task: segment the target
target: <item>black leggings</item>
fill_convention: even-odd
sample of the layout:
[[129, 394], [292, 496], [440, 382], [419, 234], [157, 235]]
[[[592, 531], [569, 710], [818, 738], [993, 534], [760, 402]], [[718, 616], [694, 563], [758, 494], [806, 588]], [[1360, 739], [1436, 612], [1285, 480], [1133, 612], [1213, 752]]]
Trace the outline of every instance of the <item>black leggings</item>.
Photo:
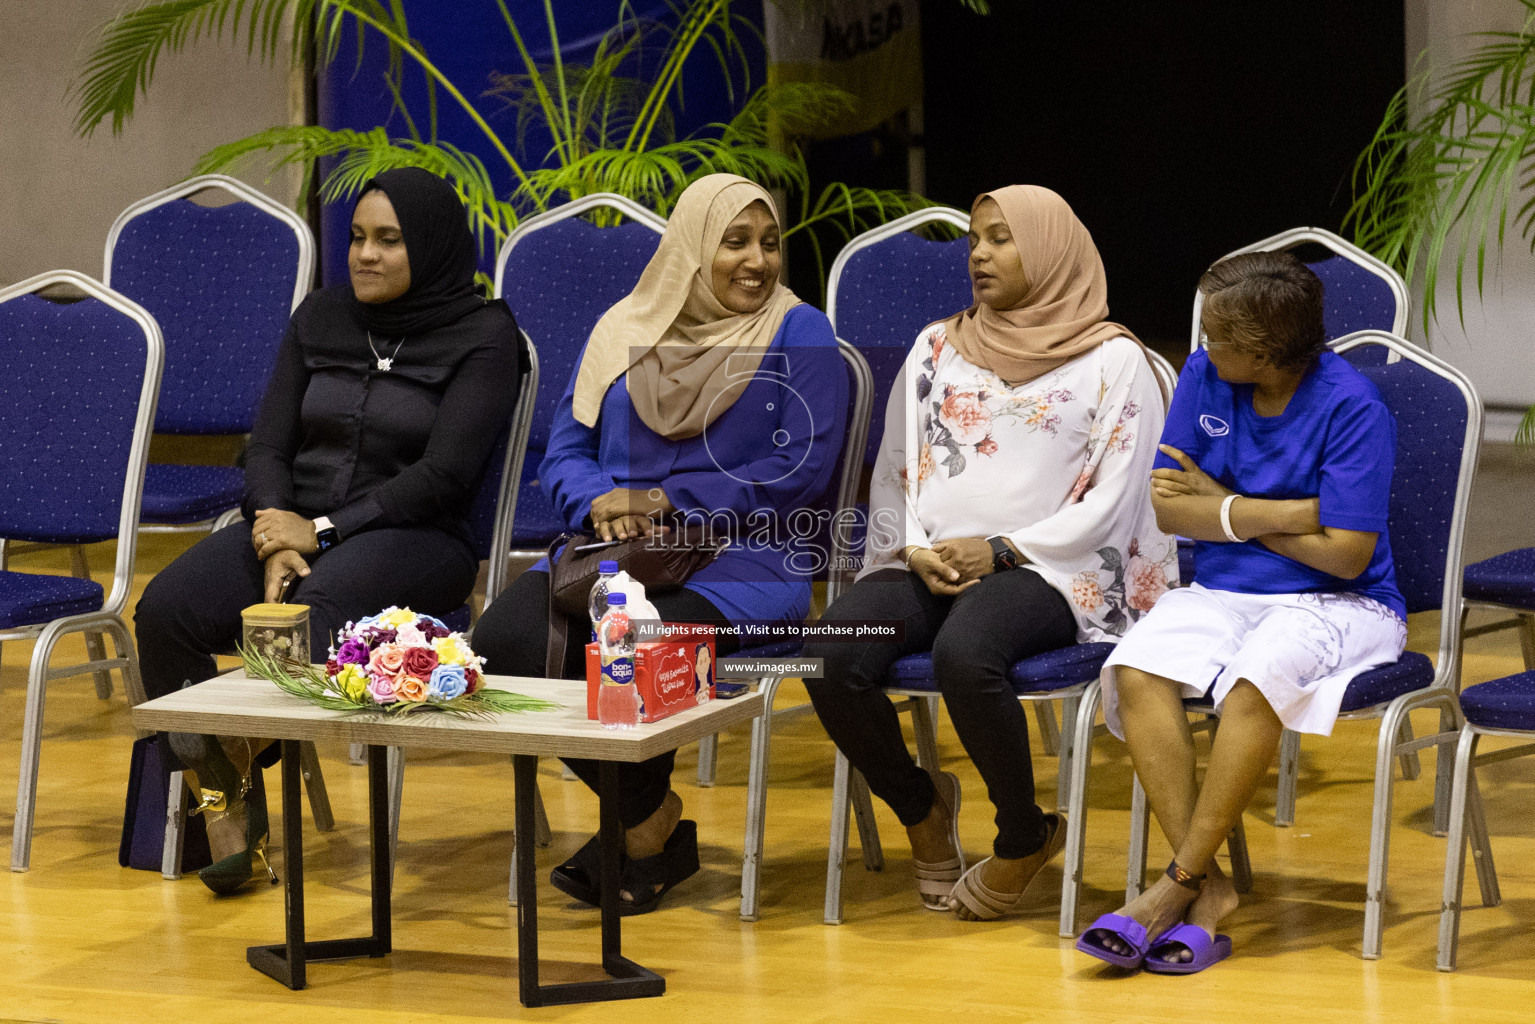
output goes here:
[[835, 744], [865, 777], [872, 792], [889, 804], [904, 825], [912, 826], [927, 818], [936, 795], [930, 776], [915, 763], [907, 749], [892, 701], [881, 691], [888, 668], [901, 656], [932, 650], [934, 674], [958, 736], [986, 784], [996, 812], [995, 856], [1022, 858], [1040, 850], [1048, 834], [1043, 813], [1036, 803], [1026, 716], [1007, 679], [1008, 669], [1018, 660], [1074, 643], [1077, 625], [1067, 601], [1035, 572], [1023, 568], [989, 575], [956, 598], [934, 596], [913, 572], [890, 568], [858, 581], [827, 610], [821, 621], [901, 620], [905, 627], [901, 642], [869, 643], [818, 642], [807, 645], [803, 657], [824, 659], [824, 679], [804, 680], [817, 713]]
[[[135, 629], [144, 687], [151, 699], [212, 677], [217, 671], [214, 654], [232, 651], [242, 635], [241, 609], [264, 601], [265, 569], [252, 547], [250, 522], [239, 521], [212, 534], [183, 553], [149, 582], [135, 611]], [[439, 617], [460, 608], [472, 592], [479, 564], [466, 542], [433, 527], [377, 529], [352, 536], [324, 553], [307, 557], [313, 571], [290, 587], [291, 600], [310, 607], [311, 660], [322, 662], [333, 634], [344, 625], [394, 604]]]
[[[549, 607], [547, 572], [529, 570], [517, 578], [484, 613], [474, 628], [473, 649], [485, 659], [485, 669], [489, 674], [544, 677]], [[619, 764], [619, 817], [624, 828], [637, 827], [660, 808], [669, 789], [675, 758], [675, 749], [643, 762]], [[695, 592], [684, 589], [648, 597], [664, 621], [729, 626], [727, 618], [708, 600]], [[585, 679], [585, 641], [592, 628], [584, 615], [570, 618], [563, 678]], [[599, 761], [587, 759], [563, 759], [575, 774], [593, 791], [597, 790]], [[716, 656], [733, 654], [739, 643], [731, 636], [716, 639]]]

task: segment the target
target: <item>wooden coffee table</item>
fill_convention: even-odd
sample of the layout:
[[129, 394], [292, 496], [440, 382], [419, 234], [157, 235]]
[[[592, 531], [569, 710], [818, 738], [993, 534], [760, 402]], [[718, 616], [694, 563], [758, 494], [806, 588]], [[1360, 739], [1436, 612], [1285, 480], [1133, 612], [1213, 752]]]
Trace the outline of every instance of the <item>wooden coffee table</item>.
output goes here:
[[[305, 987], [305, 964], [311, 960], [381, 957], [392, 951], [386, 747], [449, 749], [511, 755], [514, 767], [515, 833], [519, 841], [534, 835], [534, 789], [538, 757], [571, 757], [601, 760], [599, 788], [602, 871], [601, 940], [602, 966], [610, 978], [549, 986], [539, 984], [535, 858], [528, 854], [517, 858], [518, 959], [521, 1003], [528, 1007], [661, 995], [665, 979], [621, 955], [619, 902], [620, 852], [623, 839], [617, 804], [618, 762], [639, 762], [759, 716], [765, 707], [757, 692], [726, 701], [717, 700], [659, 722], [614, 732], [586, 719], [585, 683], [553, 679], [488, 676], [487, 685], [562, 704], [554, 711], [467, 718], [429, 712], [397, 718], [377, 713], [330, 711], [298, 700], [271, 684], [236, 671], [134, 707], [132, 720], [138, 728], [281, 740], [283, 754], [281, 783], [285, 865], [285, 943], [248, 948], [249, 965], [296, 990]], [[372, 933], [368, 937], [310, 941], [304, 935], [300, 741], [333, 741], [368, 745]]]

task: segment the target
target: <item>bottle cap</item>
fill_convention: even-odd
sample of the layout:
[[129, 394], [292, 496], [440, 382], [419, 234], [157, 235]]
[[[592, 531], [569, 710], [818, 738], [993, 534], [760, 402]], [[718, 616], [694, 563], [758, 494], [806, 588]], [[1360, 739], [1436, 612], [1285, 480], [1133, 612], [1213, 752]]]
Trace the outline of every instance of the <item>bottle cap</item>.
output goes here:
[[609, 593], [608, 598], [609, 607], [618, 606], [624, 606], [626, 603], [625, 595], [621, 593]]
[[602, 574], [616, 574], [619, 570], [618, 562], [615, 560], [602, 560], [599, 564], [599, 572]]

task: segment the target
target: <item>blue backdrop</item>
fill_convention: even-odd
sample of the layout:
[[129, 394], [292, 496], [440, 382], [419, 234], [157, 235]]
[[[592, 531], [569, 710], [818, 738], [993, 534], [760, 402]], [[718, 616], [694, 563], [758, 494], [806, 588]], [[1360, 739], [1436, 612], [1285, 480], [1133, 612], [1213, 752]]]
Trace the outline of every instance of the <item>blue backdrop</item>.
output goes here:
[[[525, 167], [540, 165], [551, 144], [550, 135], [536, 128], [527, 131], [521, 148], [516, 146], [516, 117], [500, 98], [482, 95], [491, 87], [493, 74], [520, 74], [523, 64], [494, 0], [461, 0], [452, 4], [408, 3], [411, 33], [435, 65], [462, 91]], [[348, 32], [337, 59], [319, 73], [318, 122], [325, 127], [368, 130], [382, 124], [395, 136], [409, 135], [404, 119], [392, 111], [391, 97], [381, 75], [387, 66], [387, 44], [377, 34], [369, 34], [359, 63], [355, 33]], [[715, 51], [705, 44], [695, 50], [682, 76], [683, 107], [674, 111], [679, 136], [712, 122], [726, 120], [735, 113]], [[617, 22], [620, 0], [585, 0], [556, 3], [556, 22], [565, 61], [588, 63], [602, 34]], [[438, 90], [438, 137], [478, 156], [509, 195], [514, 179], [501, 156], [457, 104]], [[327, 206], [322, 219], [322, 270], [325, 284], [345, 281], [349, 203]], [[509, 0], [508, 5], [534, 58], [542, 64], [553, 59], [542, 0]], [[427, 135], [425, 79], [417, 69], [408, 66], [404, 94], [421, 135]], [[753, 88], [765, 81], [765, 61], [755, 31], [744, 27], [737, 32], [750, 49], [748, 72]], [[630, 6], [641, 16], [674, 25], [674, 13], [666, 0], [631, 0]], [[736, 0], [735, 10], [760, 28], [761, 0]], [[659, 46], [651, 44], [645, 56], [647, 64], [658, 63]], [[481, 267], [493, 269], [494, 253], [484, 253]], [[746, 94], [738, 88], [735, 94], [736, 105]]]

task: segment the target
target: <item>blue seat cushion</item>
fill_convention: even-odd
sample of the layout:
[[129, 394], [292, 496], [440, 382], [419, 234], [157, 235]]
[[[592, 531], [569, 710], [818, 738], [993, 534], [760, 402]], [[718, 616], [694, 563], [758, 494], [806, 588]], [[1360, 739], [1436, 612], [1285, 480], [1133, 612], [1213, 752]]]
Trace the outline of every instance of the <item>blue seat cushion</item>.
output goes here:
[[1340, 706], [1341, 712], [1350, 712], [1385, 703], [1399, 696], [1432, 685], [1435, 674], [1431, 660], [1424, 654], [1408, 651], [1395, 663], [1361, 673], [1349, 682]]
[[1514, 550], [1467, 566], [1464, 572], [1464, 596], [1467, 600], [1492, 602], [1535, 610], [1535, 547]]
[[802, 647], [801, 643], [797, 641], [787, 640], [741, 648], [729, 657], [734, 658], [791, 658], [798, 655]]
[[225, 511], [240, 505], [244, 491], [243, 471], [234, 467], [151, 463], [146, 469], [141, 518], [144, 522], [166, 524], [186, 524], [214, 518]]
[[[1077, 644], [1033, 656], [1015, 663], [1009, 671], [1009, 681], [1016, 693], [1052, 692], [1096, 679], [1114, 645], [1109, 643]], [[888, 686], [906, 689], [937, 691], [937, 683], [933, 673], [931, 652], [900, 657], [890, 668], [886, 678]]]
[[1466, 721], [1478, 726], [1500, 729], [1535, 730], [1535, 672], [1525, 672], [1471, 686], [1462, 691], [1459, 699]]
[[42, 624], [68, 616], [101, 610], [104, 602], [104, 588], [94, 581], [72, 577], [5, 571], [0, 571], [0, 630]]

